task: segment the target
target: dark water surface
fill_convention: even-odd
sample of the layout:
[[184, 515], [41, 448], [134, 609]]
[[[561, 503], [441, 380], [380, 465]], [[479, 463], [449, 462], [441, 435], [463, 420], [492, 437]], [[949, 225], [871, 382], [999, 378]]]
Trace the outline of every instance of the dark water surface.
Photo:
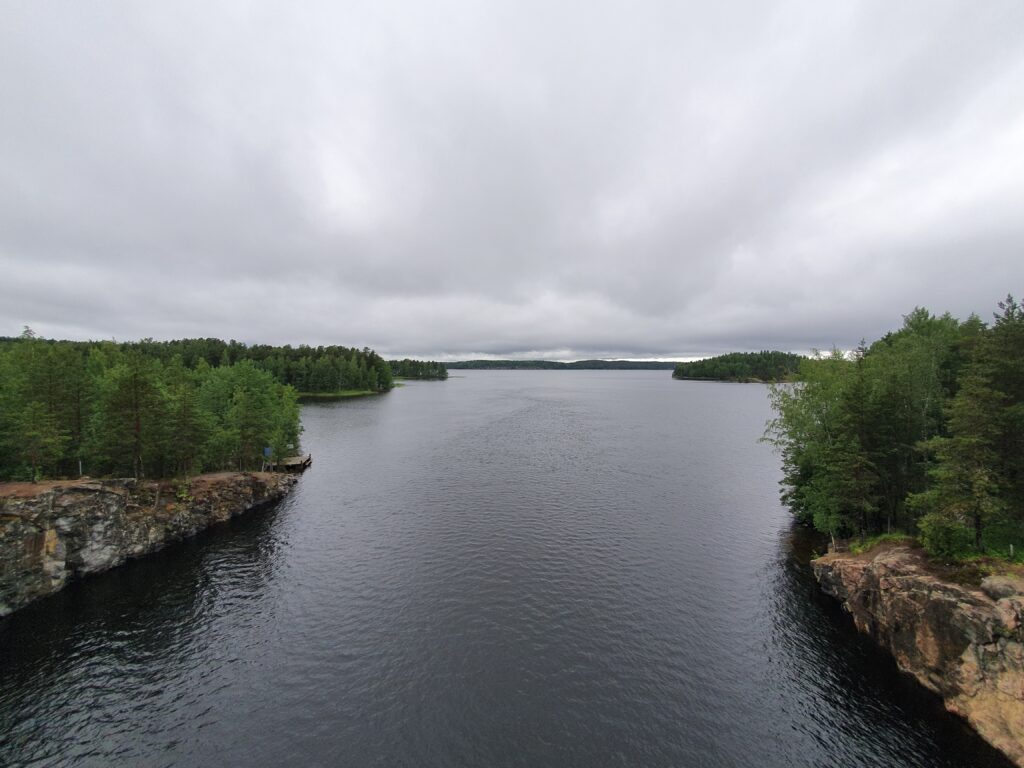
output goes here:
[[803, 559], [810, 544], [792, 531], [777, 500], [778, 458], [757, 441], [769, 413], [764, 386], [671, 381], [667, 372], [472, 371], [446, 382], [417, 382], [379, 398], [304, 407], [305, 446], [316, 459], [294, 494], [275, 509], [234, 521], [163, 553], [73, 586], [0, 622], [0, 765], [348, 766], [1005, 766], [1001, 759], [855, 633], [834, 604], [816, 594]]

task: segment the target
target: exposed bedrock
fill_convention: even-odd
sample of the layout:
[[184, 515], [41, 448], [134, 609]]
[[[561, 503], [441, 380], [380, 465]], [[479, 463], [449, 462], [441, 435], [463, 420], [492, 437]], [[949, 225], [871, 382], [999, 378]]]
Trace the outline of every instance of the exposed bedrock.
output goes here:
[[1014, 575], [988, 576], [977, 587], [955, 583], [936, 574], [921, 552], [905, 545], [856, 555], [835, 552], [811, 562], [814, 573], [824, 591], [841, 601], [858, 628], [891, 652], [900, 668], [943, 697], [947, 709], [964, 717], [981, 736], [1024, 767], [1024, 646], [1022, 642], [1022, 611], [1024, 607], [1024, 580]]
[[36, 486], [21, 484], [0, 484], [0, 617], [64, 587], [70, 580], [111, 568], [199, 532], [213, 524], [281, 499], [296, 481], [296, 476], [270, 473], [222, 473], [197, 477], [186, 483], [125, 480], [91, 480], [50, 482]]

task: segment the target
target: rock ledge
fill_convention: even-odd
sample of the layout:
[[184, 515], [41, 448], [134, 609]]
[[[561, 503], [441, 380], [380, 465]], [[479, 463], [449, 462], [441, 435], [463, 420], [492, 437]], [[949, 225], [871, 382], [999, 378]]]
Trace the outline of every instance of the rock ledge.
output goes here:
[[147, 482], [130, 479], [59, 481], [32, 487], [21, 484], [0, 484], [0, 618], [34, 600], [62, 589], [70, 580], [118, 566], [130, 558], [143, 555], [190, 536], [214, 524], [285, 497], [296, 481], [296, 476], [270, 473], [220, 473], [195, 477], [189, 482]]
[[1024, 766], [1024, 636], [1021, 623], [1024, 609], [1024, 580], [1012, 575], [991, 576], [983, 580], [979, 588], [953, 583], [936, 575], [920, 551], [903, 545], [857, 555], [833, 553], [812, 561], [812, 569], [824, 592], [840, 600], [858, 628], [892, 653], [899, 667], [943, 698], [947, 709], [965, 718], [979, 734], [1019, 765]]

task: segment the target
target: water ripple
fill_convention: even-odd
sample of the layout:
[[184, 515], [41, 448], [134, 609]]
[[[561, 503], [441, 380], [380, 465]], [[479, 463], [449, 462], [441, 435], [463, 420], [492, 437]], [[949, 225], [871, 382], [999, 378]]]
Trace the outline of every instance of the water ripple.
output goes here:
[[444, 383], [413, 383], [385, 397], [304, 408], [305, 444], [317, 460], [294, 494], [277, 508], [229, 522], [190, 542], [82, 583], [0, 622], [0, 764], [62, 766], [378, 765], [383, 766], [1007, 766], [855, 632], [837, 608], [819, 595], [807, 574], [807, 535], [792, 531], [777, 501], [778, 459], [756, 441], [769, 414], [764, 387], [675, 382], [662, 372], [472, 372]]

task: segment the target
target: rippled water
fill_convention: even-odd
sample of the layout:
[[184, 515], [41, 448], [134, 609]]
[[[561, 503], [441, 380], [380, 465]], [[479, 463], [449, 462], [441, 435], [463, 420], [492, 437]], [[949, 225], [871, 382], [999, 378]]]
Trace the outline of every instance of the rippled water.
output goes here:
[[671, 381], [667, 372], [468, 372], [447, 382], [415, 382], [384, 397], [304, 407], [305, 444], [315, 461], [294, 494], [275, 509], [236, 520], [165, 552], [73, 586], [0, 622], [0, 765], [592, 766], [1003, 766], [1008, 765], [856, 633], [839, 610], [815, 591], [804, 560], [812, 543], [792, 530], [777, 500], [778, 459], [757, 440], [769, 415], [765, 387]]

